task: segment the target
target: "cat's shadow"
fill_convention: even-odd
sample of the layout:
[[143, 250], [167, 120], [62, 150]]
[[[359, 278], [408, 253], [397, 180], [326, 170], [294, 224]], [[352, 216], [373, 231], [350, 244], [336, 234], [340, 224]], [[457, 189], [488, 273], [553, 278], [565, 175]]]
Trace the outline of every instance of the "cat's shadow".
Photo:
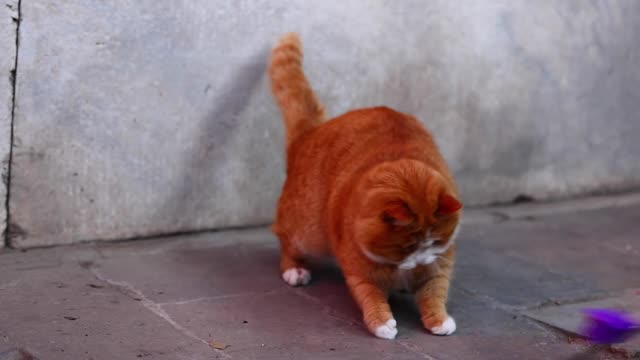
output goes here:
[[[357, 324], [362, 323], [362, 313], [351, 296], [346, 284], [342, 273], [339, 267], [333, 263], [323, 262], [312, 264], [313, 282], [306, 287], [301, 288], [310, 295], [320, 300], [335, 311], [348, 318], [352, 323]], [[390, 297], [389, 301], [392, 311], [400, 329], [415, 331], [422, 331], [423, 327], [420, 318], [420, 314], [412, 294], [408, 292], [395, 292]]]
[[[211, 110], [200, 118], [193, 119], [199, 130], [189, 141], [189, 146], [184, 146], [183, 160], [178, 163], [181, 167], [176, 167], [172, 173], [177, 174], [171, 188], [167, 189], [163, 205], [158, 207], [153, 214], [154, 220], [150, 223], [159, 224], [171, 224], [171, 231], [175, 232], [201, 230], [220, 227], [225, 220], [224, 212], [214, 213], [207, 209], [215, 208], [212, 198], [218, 195], [217, 190], [226, 177], [231, 176], [210, 169], [223, 169], [225, 163], [238, 161], [238, 157], [230, 156], [229, 149], [235, 138], [242, 135], [249, 119], [239, 116], [249, 106], [252, 94], [260, 90], [261, 79], [265, 76], [269, 55], [269, 47], [264, 47], [259, 49], [237, 66], [230, 75], [215, 77], [225, 81], [219, 88], [226, 89], [210, 101]], [[210, 217], [207, 221], [198, 221], [207, 210]], [[265, 126], [263, 123], [256, 126]]]
[[423, 330], [423, 326], [421, 322], [421, 316], [412, 294], [408, 292], [397, 292], [392, 294], [389, 301], [393, 313], [398, 323], [399, 328], [404, 329]]

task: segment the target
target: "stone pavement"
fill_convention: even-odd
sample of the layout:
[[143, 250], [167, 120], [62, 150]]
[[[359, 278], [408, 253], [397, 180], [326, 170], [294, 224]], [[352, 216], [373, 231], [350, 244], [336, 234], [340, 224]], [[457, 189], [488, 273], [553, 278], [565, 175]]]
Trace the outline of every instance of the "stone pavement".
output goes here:
[[[0, 360], [36, 358], [42, 360], [69, 359], [327, 359], [569, 359], [587, 350], [587, 344], [573, 333], [583, 302], [640, 310], [640, 256], [640, 203], [638, 194], [546, 205], [528, 204], [512, 207], [468, 211], [459, 243], [459, 254], [449, 309], [458, 322], [458, 331], [451, 337], [435, 337], [422, 330], [417, 312], [410, 298], [402, 294], [392, 297], [392, 306], [400, 327], [398, 338], [392, 341], [375, 339], [366, 330], [337, 270], [327, 265], [315, 269], [313, 282], [305, 288], [289, 288], [279, 278], [277, 240], [265, 229], [207, 233], [140, 241], [3, 252], [0, 256]], [[599, 352], [595, 358], [628, 359], [640, 358], [640, 343], [636, 341]]]

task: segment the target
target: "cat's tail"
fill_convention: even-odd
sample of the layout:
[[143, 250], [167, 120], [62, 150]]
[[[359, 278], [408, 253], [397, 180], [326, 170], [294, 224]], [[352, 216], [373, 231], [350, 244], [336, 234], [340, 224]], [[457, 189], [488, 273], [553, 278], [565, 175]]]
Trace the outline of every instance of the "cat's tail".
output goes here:
[[288, 33], [281, 38], [279, 42], [272, 50], [269, 72], [272, 91], [283, 114], [287, 135], [287, 145], [291, 144], [298, 136], [319, 125], [325, 120], [325, 113], [323, 105], [319, 102], [304, 73], [302, 65], [303, 53], [302, 46], [299, 36], [294, 33]]

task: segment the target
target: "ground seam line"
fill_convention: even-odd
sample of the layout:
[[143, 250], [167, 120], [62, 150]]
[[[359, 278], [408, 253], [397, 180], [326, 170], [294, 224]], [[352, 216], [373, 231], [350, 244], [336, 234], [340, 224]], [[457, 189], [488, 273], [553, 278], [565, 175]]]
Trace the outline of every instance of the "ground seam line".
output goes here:
[[[124, 294], [132, 298], [139, 299], [143, 306], [167, 322], [176, 330], [184, 335], [204, 344], [208, 347], [210, 347], [208, 341], [200, 338], [190, 330], [184, 327], [171, 318], [160, 306], [148, 298], [140, 291], [127, 282], [121, 281], [117, 281], [106, 278], [95, 269], [91, 269], [92, 274], [99, 280], [104, 282], [119, 290]], [[231, 356], [217, 349], [211, 348], [227, 359], [231, 359]]]

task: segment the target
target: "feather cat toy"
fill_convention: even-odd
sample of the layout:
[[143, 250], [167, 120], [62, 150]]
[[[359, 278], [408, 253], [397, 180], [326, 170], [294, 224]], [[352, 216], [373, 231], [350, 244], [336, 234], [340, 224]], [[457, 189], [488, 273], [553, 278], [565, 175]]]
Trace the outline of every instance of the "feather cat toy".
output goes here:
[[611, 344], [624, 342], [634, 335], [640, 334], [640, 323], [634, 319], [626, 312], [620, 310], [608, 309], [589, 309], [584, 311], [586, 318], [586, 323], [583, 332], [584, 336], [592, 342], [598, 344]]
[[595, 345], [584, 353], [578, 355], [575, 359], [587, 359], [599, 351], [606, 348], [609, 345], [621, 343], [625, 342], [635, 335], [640, 334], [640, 322], [631, 317], [631, 315], [625, 311], [613, 309], [586, 309], [584, 312], [585, 318], [583, 327], [581, 334], [588, 340]]

